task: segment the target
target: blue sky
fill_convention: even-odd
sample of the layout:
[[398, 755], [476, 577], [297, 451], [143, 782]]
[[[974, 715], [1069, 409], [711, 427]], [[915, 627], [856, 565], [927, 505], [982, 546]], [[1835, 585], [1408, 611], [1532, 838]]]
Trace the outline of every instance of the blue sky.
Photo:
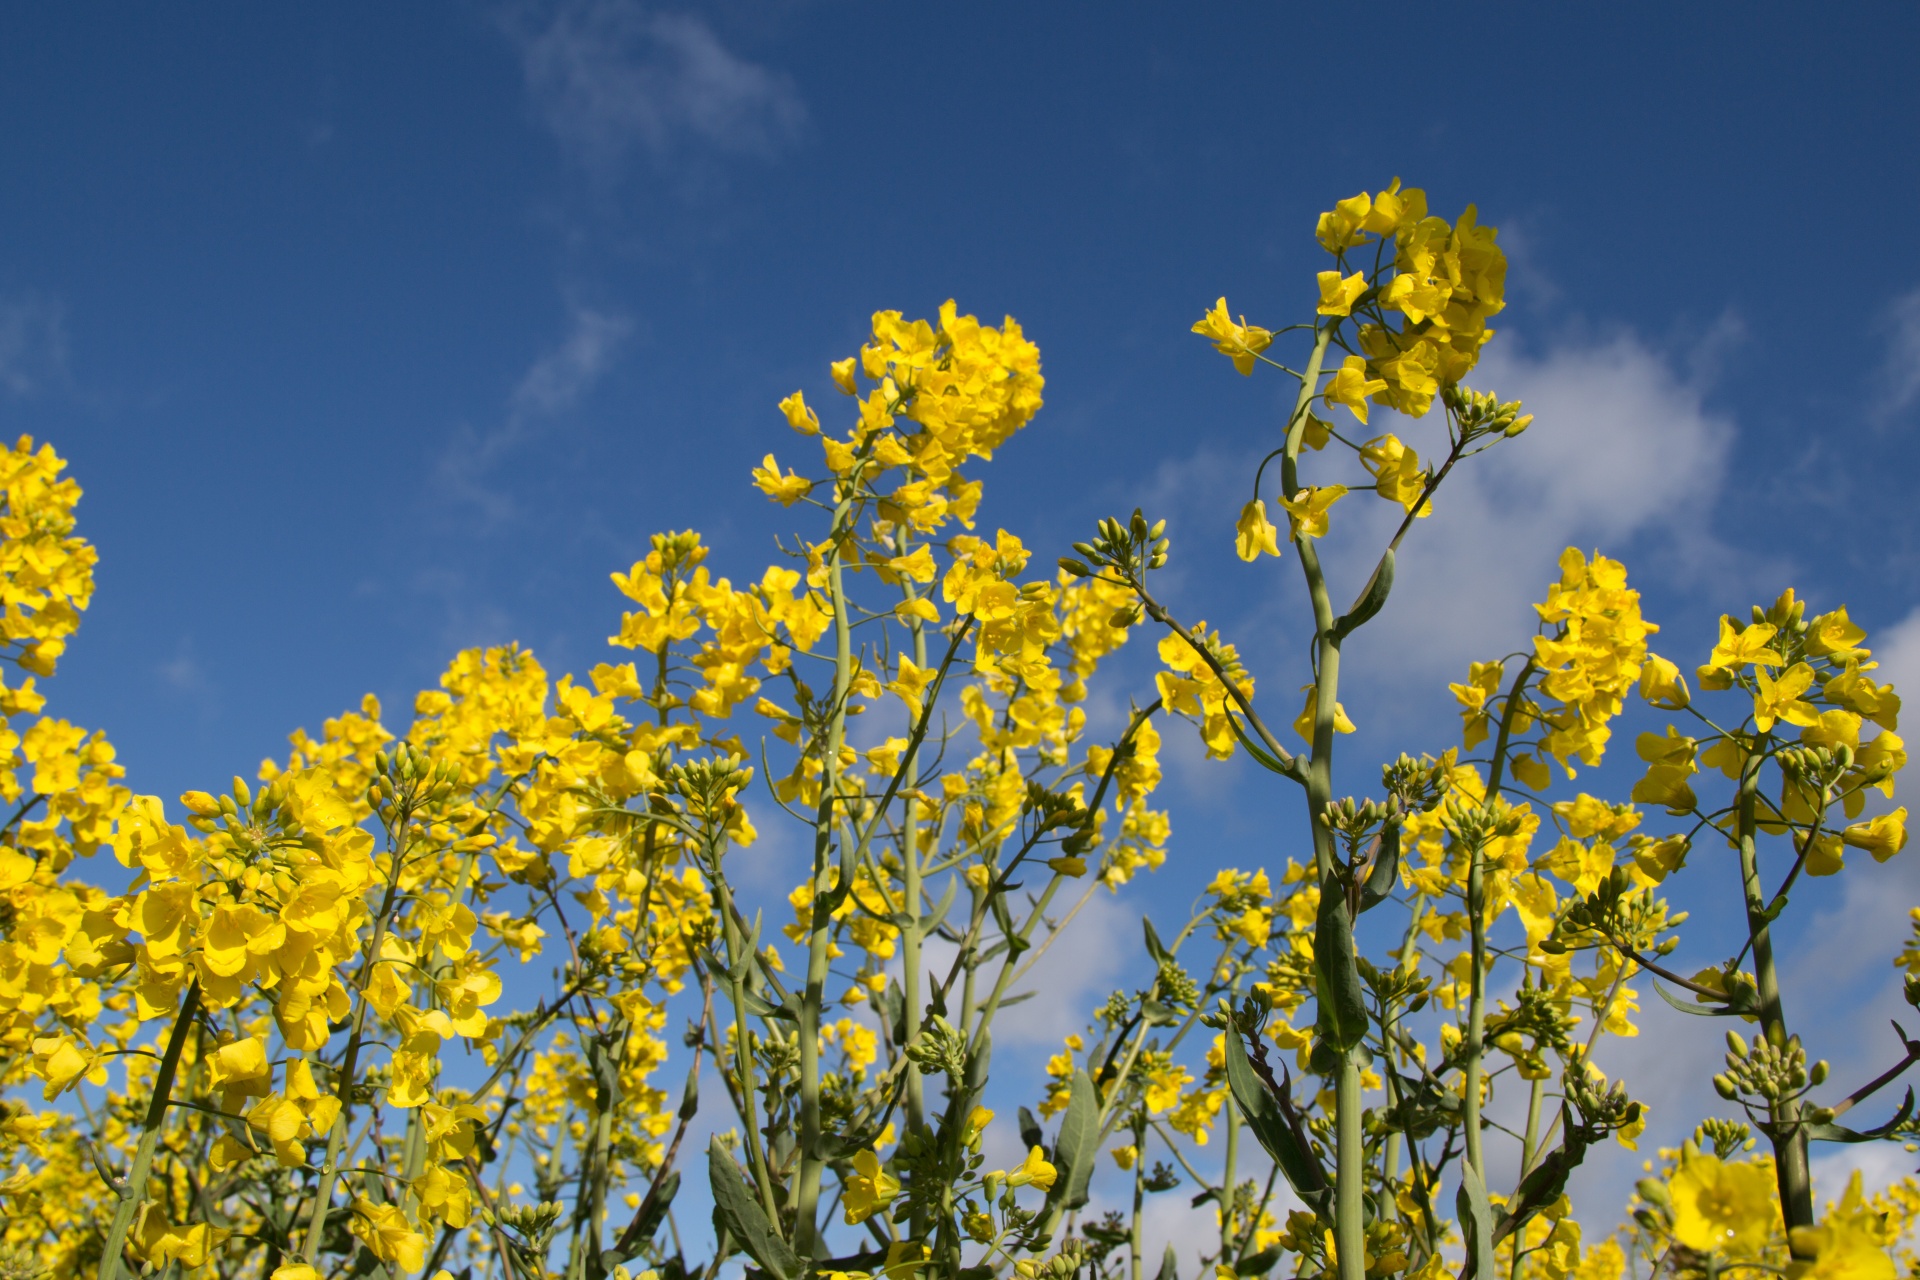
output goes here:
[[[1354, 657], [1380, 688], [1354, 697], [1356, 762], [1450, 740], [1449, 678], [1518, 642], [1556, 554], [1570, 541], [1626, 559], [1682, 665], [1698, 661], [1718, 614], [1793, 586], [1886, 635], [1889, 668], [1920, 674], [1920, 517], [1910, 499], [1920, 407], [1920, 267], [1903, 240], [1920, 199], [1913, 6], [1288, 6], [724, 4], [699, 7], [595, 0], [562, 5], [13, 6], [0, 24], [0, 420], [57, 444], [86, 490], [81, 528], [102, 550], [98, 595], [55, 685], [55, 711], [110, 733], [142, 792], [214, 786], [373, 689], [395, 719], [459, 647], [520, 638], [556, 673], [600, 662], [621, 602], [608, 582], [660, 528], [701, 528], [726, 571], [755, 577], [784, 518], [745, 482], [763, 452], [804, 461], [773, 405], [796, 386], [831, 404], [825, 362], [853, 351], [875, 308], [1017, 315], [1044, 351], [1048, 408], [990, 470], [984, 515], [1053, 556], [1104, 515], [1142, 505], [1173, 523], [1176, 603], [1239, 638], [1272, 689], [1300, 684], [1294, 566], [1243, 569], [1229, 554], [1232, 521], [1286, 391], [1277, 379], [1243, 380], [1186, 328], [1216, 296], [1270, 325], [1300, 316], [1323, 258], [1310, 233], [1319, 209], [1398, 174], [1449, 216], [1473, 200], [1511, 254], [1510, 305], [1478, 385], [1528, 398], [1539, 425], [1443, 499], [1392, 605]], [[1841, 1045], [1899, 1003], [1885, 984], [1917, 878], [1898, 862], [1818, 887], [1803, 936], [1823, 977], [1866, 992], [1831, 1029]], [[1291, 847], [1292, 803], [1256, 777], [1174, 761], [1177, 856], [1165, 883], [1184, 897], [1221, 861], [1278, 864]], [[1061, 988], [1096, 1001], [1120, 974], [1095, 967]]]

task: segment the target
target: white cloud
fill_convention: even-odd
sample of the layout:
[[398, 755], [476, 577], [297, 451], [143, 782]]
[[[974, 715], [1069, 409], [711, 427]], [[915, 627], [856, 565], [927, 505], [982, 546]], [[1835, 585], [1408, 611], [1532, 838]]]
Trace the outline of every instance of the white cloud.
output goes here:
[[615, 170], [636, 147], [660, 160], [688, 144], [737, 153], [770, 155], [797, 137], [807, 119], [804, 106], [790, 78], [730, 52], [704, 20], [693, 15], [656, 13], [636, 0], [583, 0], [562, 5], [544, 25], [509, 22], [521, 45], [527, 86], [543, 118], [573, 159], [602, 174]]
[[1867, 641], [1880, 665], [1877, 676], [1882, 682], [1891, 681], [1896, 689], [1920, 691], [1920, 605], [1916, 605], [1901, 621], [1875, 634], [1870, 634]]
[[535, 360], [508, 397], [505, 417], [498, 426], [483, 432], [463, 424], [438, 460], [435, 479], [442, 492], [456, 502], [477, 508], [490, 522], [507, 518], [514, 510], [510, 496], [488, 483], [491, 470], [541, 423], [573, 409], [611, 367], [619, 346], [632, 330], [631, 320], [622, 315], [577, 305], [572, 310], [569, 334], [555, 347]]
[[[1659, 575], [1680, 584], [1729, 570], [1734, 554], [1714, 534], [1710, 519], [1736, 431], [1731, 422], [1705, 408], [1702, 389], [1630, 333], [1603, 342], [1557, 346], [1536, 357], [1510, 345], [1491, 347], [1471, 383], [1523, 402], [1536, 420], [1526, 433], [1456, 467], [1438, 493], [1433, 517], [1417, 523], [1402, 545], [1394, 593], [1380, 621], [1357, 636], [1352, 647], [1368, 672], [1393, 672], [1399, 682], [1431, 688], [1436, 679], [1458, 679], [1467, 662], [1508, 652], [1534, 629], [1529, 602], [1540, 597], [1563, 549], [1572, 545], [1624, 559], [1634, 576]], [[1352, 533], [1330, 557], [1341, 582], [1361, 583], [1401, 512], [1360, 493], [1343, 504]], [[1429, 423], [1383, 425], [1420, 447], [1435, 438]]]
[[1875, 416], [1884, 419], [1902, 411], [1920, 399], [1920, 287], [1895, 300], [1887, 312], [1888, 348], [1880, 373], [1881, 390]]
[[15, 397], [28, 396], [67, 381], [67, 346], [62, 305], [33, 296], [0, 299], [0, 388]]

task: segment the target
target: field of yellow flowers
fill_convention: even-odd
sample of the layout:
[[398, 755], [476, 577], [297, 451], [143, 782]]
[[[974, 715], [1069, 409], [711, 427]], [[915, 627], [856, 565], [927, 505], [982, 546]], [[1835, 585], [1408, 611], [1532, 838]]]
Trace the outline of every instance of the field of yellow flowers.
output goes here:
[[[1896, 1087], [1920, 1048], [1837, 1099], [1781, 1001], [1775, 925], [1796, 882], [1902, 852], [1900, 702], [1844, 608], [1811, 617], [1791, 590], [1721, 625], [1710, 653], [1662, 657], [1622, 563], [1570, 547], [1537, 604], [1538, 630], [1462, 674], [1460, 737], [1424, 755], [1338, 772], [1344, 643], [1389, 603], [1400, 545], [1445, 512], [1446, 479], [1489, 448], [1524, 449], [1531, 414], [1468, 385], [1503, 304], [1506, 258], [1471, 206], [1450, 222], [1398, 183], [1335, 203], [1315, 229], [1328, 258], [1298, 321], [1270, 331], [1217, 304], [1192, 326], [1243, 374], [1285, 378], [1293, 400], [1238, 512], [1238, 559], [1296, 562], [1312, 613], [1305, 699], [1263, 695], [1231, 639], [1186, 616], [1157, 576], [1174, 553], [1165, 523], [1140, 510], [1047, 552], [979, 524], [983, 469], [1042, 408], [1041, 353], [1016, 322], [876, 313], [869, 342], [778, 405], [807, 462], [763, 458], [752, 484], [812, 524], [762, 568], [715, 566], [698, 533], [667, 532], [612, 582], [623, 601], [608, 661], [556, 680], [521, 647], [466, 651], [395, 721], [371, 696], [230, 786], [164, 799], [136, 794], [105, 738], [49, 713], [42, 692], [92, 595], [95, 551], [75, 529], [79, 488], [52, 447], [23, 438], [0, 458], [5, 730], [0, 731], [0, 1277], [711, 1279], [740, 1266], [765, 1277], [1262, 1277], [1578, 1280], [1748, 1272], [1863, 1280], [1914, 1272], [1920, 1181], [1815, 1203], [1809, 1144], [1909, 1141], [1913, 1103], [1864, 1128], [1852, 1108]], [[1163, 735], [1180, 731], [1302, 789], [1308, 821], [1284, 866], [1221, 869], [1177, 929], [1143, 932], [1151, 980], [1096, 1007], [1053, 1057], [1033, 1111], [998, 1117], [984, 1105], [996, 1018], [1088, 900], [1160, 868], [1175, 838], [1156, 798]], [[1591, 1062], [1600, 1040], [1630, 1034], [1645, 990], [1729, 1027], [1719, 1115], [1652, 1160], [1621, 1225], [1577, 1221], [1565, 1189], [1582, 1162], [1631, 1159], [1646, 1109]], [[811, 867], [773, 926], [741, 909], [734, 859], [772, 821], [805, 831]], [[1737, 879], [1746, 947], [1721, 967], [1668, 969], [1690, 908]], [[1399, 521], [1364, 582], [1331, 583], [1318, 545], [1368, 493]], [[1631, 745], [1645, 771], [1624, 798], [1577, 790], [1633, 698], [1671, 717]], [[1144, 1206], [1187, 1182], [1213, 1216], [1206, 1236], [1146, 1257]], [[1157, 647], [1157, 678], [1125, 689], [1106, 660], [1132, 639]], [[1131, 710], [1106, 739], [1088, 728], [1091, 687]], [[1023, 1160], [989, 1168], [990, 1125], [1018, 1129]], [[1894, 960], [1920, 1005], [1920, 942]], [[1496, 1093], [1519, 1106], [1518, 1131], [1488, 1118]], [[1384, 408], [1408, 440], [1367, 425]]]

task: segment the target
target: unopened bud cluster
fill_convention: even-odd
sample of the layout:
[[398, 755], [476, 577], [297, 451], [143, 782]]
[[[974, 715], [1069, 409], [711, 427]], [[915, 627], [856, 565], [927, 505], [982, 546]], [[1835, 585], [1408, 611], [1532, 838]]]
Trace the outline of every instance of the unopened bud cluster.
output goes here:
[[[1724, 1099], [1758, 1098], [1773, 1106], [1787, 1101], [1824, 1082], [1828, 1075], [1829, 1065], [1823, 1060], [1808, 1066], [1805, 1051], [1798, 1036], [1789, 1037], [1782, 1046], [1775, 1046], [1763, 1035], [1756, 1034], [1750, 1044], [1737, 1033], [1729, 1030], [1727, 1038], [1726, 1070], [1713, 1077], [1713, 1087]], [[1807, 1118], [1817, 1121], [1825, 1117], [1814, 1113], [1826, 1110], [1817, 1108], [1809, 1110]]]
[[1499, 433], [1509, 438], [1521, 434], [1531, 424], [1534, 414], [1521, 414], [1522, 402], [1500, 402], [1492, 392], [1480, 393], [1458, 384], [1443, 387], [1443, 396], [1467, 437]]
[[1126, 524], [1115, 518], [1103, 518], [1098, 524], [1096, 538], [1090, 542], [1075, 543], [1072, 547], [1079, 559], [1063, 558], [1059, 563], [1062, 570], [1076, 577], [1087, 577], [1104, 568], [1114, 569], [1124, 578], [1136, 581], [1148, 570], [1162, 568], [1166, 562], [1170, 541], [1165, 534], [1166, 520], [1148, 523], [1141, 510], [1137, 508]]

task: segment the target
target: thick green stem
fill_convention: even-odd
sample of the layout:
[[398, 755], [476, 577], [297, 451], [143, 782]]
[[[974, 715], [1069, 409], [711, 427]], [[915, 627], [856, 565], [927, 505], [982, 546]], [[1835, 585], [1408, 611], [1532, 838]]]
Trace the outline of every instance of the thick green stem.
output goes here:
[[772, 1222], [778, 1220], [778, 1210], [773, 1181], [761, 1137], [755, 1088], [755, 1077], [749, 1016], [744, 977], [748, 962], [745, 939], [734, 911], [730, 885], [723, 876], [715, 876], [728, 954], [728, 994], [734, 1013], [734, 1074], [739, 1095], [748, 1163], [763, 1207]]
[[[829, 969], [832, 919], [827, 900], [837, 884], [829, 875], [841, 770], [840, 755], [844, 740], [846, 707], [852, 683], [851, 624], [844, 589], [844, 569], [839, 542], [849, 507], [844, 502], [834, 521], [835, 545], [828, 567], [835, 640], [835, 675], [821, 778], [822, 793], [817, 817], [812, 880], [812, 901], [806, 981], [799, 1007], [800, 1093], [799, 1170], [793, 1198], [795, 1217], [793, 1247], [803, 1260], [812, 1258], [819, 1236], [816, 1218], [823, 1172], [819, 1030]], [[851, 892], [852, 885], [838, 885], [840, 892]]]
[[200, 989], [196, 979], [190, 984], [162, 1057], [140, 1140], [110, 1227], [98, 1274], [100, 1280], [116, 1280], [120, 1273], [126, 1239], [134, 1219], [144, 1199], [153, 1161], [164, 1127], [172, 1089], [187, 1036], [197, 1016]]
[[1361, 1068], [1350, 1054], [1342, 1058], [1336, 1093], [1336, 1131], [1338, 1179], [1336, 1185], [1336, 1238], [1341, 1280], [1360, 1280], [1365, 1274], [1364, 1231], [1364, 1191]]
[[[1768, 1042], [1778, 1048], [1786, 1046], [1789, 1037], [1780, 994], [1766, 903], [1757, 866], [1757, 807], [1761, 770], [1766, 758], [1756, 742], [1750, 749], [1743, 764], [1736, 814], [1736, 835], [1750, 938], [1754, 963], [1761, 1025]], [[1815, 1225], [1807, 1144], [1797, 1099], [1786, 1098], [1771, 1107], [1769, 1139], [1774, 1149], [1779, 1194], [1787, 1229]]]
[[[1306, 778], [1307, 800], [1318, 878], [1323, 886], [1331, 884], [1335, 854], [1333, 834], [1324, 817], [1333, 795], [1331, 774], [1339, 679], [1340, 647], [1333, 633], [1335, 618], [1325, 578], [1312, 538], [1302, 535], [1295, 538], [1314, 613], [1317, 662], [1312, 750]], [[1341, 1280], [1364, 1280], [1364, 1187], [1362, 1109], [1359, 1065], [1349, 1054], [1340, 1064], [1336, 1089], [1336, 1197], [1335, 1234]], [[1293, 413], [1290, 417], [1282, 469], [1283, 490], [1289, 499], [1298, 492], [1298, 452], [1333, 332], [1331, 322], [1318, 330]]]

